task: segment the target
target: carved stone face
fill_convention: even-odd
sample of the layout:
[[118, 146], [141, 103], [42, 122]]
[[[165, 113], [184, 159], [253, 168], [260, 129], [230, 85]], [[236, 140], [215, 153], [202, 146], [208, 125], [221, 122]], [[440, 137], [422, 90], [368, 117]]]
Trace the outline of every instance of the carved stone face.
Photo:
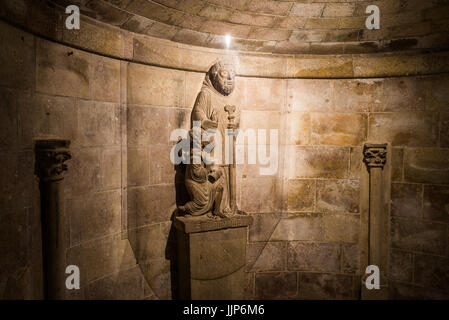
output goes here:
[[223, 62], [218, 62], [212, 66], [209, 73], [211, 82], [216, 90], [222, 94], [226, 96], [232, 93], [234, 89], [235, 83], [235, 74], [234, 67], [231, 63]]

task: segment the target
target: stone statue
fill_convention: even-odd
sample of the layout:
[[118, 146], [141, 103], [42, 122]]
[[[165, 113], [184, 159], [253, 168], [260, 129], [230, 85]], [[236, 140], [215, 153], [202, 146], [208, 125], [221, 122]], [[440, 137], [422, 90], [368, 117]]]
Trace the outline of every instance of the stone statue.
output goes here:
[[[215, 130], [215, 139], [211, 138], [208, 142], [201, 141], [201, 151], [209, 144], [210, 157], [215, 161], [204, 161], [200, 154], [191, 153], [191, 162], [186, 166], [185, 185], [191, 200], [178, 208], [188, 215], [197, 216], [207, 214], [211, 217], [217, 217], [226, 218], [240, 213], [236, 206], [235, 171], [235, 140], [240, 118], [239, 113], [235, 106], [229, 104], [229, 95], [233, 92], [235, 84], [235, 71], [232, 62], [219, 61], [210, 68], [205, 77], [201, 90], [196, 99], [191, 115], [191, 129], [190, 133], [191, 141], [195, 136], [194, 125], [200, 123], [201, 133], [197, 130], [197, 137], [206, 131]], [[227, 162], [225, 156], [230, 158]], [[224, 143], [228, 138], [228, 144]]]

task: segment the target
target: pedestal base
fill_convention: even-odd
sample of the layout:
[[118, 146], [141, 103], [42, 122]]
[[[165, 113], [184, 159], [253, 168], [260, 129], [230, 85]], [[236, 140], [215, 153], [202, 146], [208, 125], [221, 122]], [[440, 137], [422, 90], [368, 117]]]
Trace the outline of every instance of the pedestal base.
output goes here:
[[177, 233], [178, 273], [179, 299], [219, 299], [223, 300], [236, 299], [243, 299], [244, 285], [244, 271], [246, 256], [247, 229], [252, 221], [252, 217], [245, 215], [237, 215], [228, 219], [212, 219], [205, 216], [197, 217], [176, 217], [174, 223]]

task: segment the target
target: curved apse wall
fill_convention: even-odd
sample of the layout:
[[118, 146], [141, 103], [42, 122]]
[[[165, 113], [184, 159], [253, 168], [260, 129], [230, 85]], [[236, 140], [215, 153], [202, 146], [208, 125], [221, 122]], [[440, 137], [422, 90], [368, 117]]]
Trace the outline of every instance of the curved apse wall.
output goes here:
[[69, 163], [66, 181], [66, 207], [68, 238], [67, 262], [79, 265], [82, 273], [82, 289], [69, 298], [172, 298], [175, 273], [170, 218], [177, 202], [176, 184], [183, 179], [169, 161], [168, 153], [172, 146], [168, 135], [173, 128], [188, 128], [190, 112], [206, 70], [212, 61], [224, 55], [231, 55], [237, 64], [237, 87], [232, 97], [242, 110], [242, 128], [279, 129], [279, 169], [274, 176], [259, 176], [257, 165], [242, 165], [238, 169], [239, 205], [256, 219], [248, 235], [247, 256], [247, 298], [358, 298], [361, 204], [363, 200], [361, 146], [365, 141], [382, 140], [392, 144], [390, 273], [392, 281], [391, 298], [421, 297], [432, 298], [447, 297], [448, 228], [444, 205], [449, 186], [447, 172], [449, 147], [447, 87], [449, 78], [447, 52], [421, 53], [412, 52], [360, 55], [267, 55], [193, 47], [130, 33], [84, 18], [80, 32], [69, 33], [50, 19], [55, 11], [34, 11], [34, 21], [10, 13], [8, 17], [27, 31], [23, 31], [4, 22], [0, 26], [2, 43], [9, 43], [0, 51], [2, 108], [2, 157], [5, 164], [2, 169], [2, 227], [1, 253], [8, 258], [0, 273], [2, 298], [40, 298], [39, 217], [37, 185], [33, 175], [32, 138], [44, 135], [54, 135], [72, 140], [73, 159]]

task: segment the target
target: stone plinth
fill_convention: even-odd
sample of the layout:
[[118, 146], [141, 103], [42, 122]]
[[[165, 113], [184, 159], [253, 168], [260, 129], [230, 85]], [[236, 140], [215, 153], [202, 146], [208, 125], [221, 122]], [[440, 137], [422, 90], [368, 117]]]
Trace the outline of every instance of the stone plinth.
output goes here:
[[252, 217], [245, 215], [236, 215], [235, 217], [224, 219], [213, 219], [205, 216], [195, 217], [176, 217], [174, 223], [177, 233], [178, 275], [178, 298], [183, 299], [192, 299], [196, 300], [205, 299], [243, 299], [244, 283], [244, 272], [247, 236], [247, 229], [252, 221]]

